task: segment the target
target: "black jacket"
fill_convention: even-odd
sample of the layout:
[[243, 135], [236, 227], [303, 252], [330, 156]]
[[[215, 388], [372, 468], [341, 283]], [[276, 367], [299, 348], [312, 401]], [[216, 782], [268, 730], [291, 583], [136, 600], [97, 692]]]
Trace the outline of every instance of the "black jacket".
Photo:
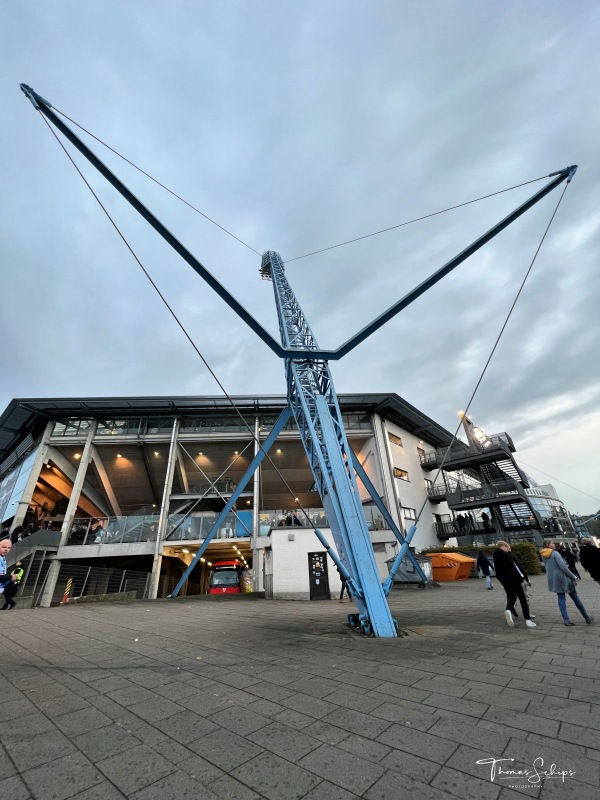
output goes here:
[[497, 548], [494, 552], [493, 557], [495, 571], [497, 579], [504, 585], [520, 586], [523, 580], [528, 580], [528, 576], [512, 553]]
[[483, 553], [479, 553], [477, 560], [477, 565], [480, 570], [484, 576], [490, 576], [490, 571], [491, 565], [487, 556]]
[[580, 562], [582, 566], [590, 575], [593, 579], [600, 582], [600, 549], [591, 544], [583, 544], [580, 548]]

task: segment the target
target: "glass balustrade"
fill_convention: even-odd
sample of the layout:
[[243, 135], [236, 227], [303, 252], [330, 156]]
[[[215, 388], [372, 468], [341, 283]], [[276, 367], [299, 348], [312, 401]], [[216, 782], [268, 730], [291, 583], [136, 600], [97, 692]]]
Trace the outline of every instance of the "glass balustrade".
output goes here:
[[155, 541], [158, 534], [158, 514], [151, 515], [111, 517], [99, 519], [74, 519], [70, 529], [66, 545], [97, 545], [148, 542]]
[[[159, 514], [112, 517], [97, 519], [83, 518], [73, 519], [66, 545], [104, 545], [152, 542], [157, 539]], [[268, 536], [272, 529], [285, 528], [329, 528], [329, 523], [323, 508], [309, 508], [304, 511], [297, 509], [293, 510], [279, 509], [264, 511], [259, 513], [259, 536]], [[217, 512], [201, 512], [190, 515], [174, 514], [169, 515], [165, 542], [202, 541], [208, 536], [219, 516]], [[250, 538], [252, 534], [252, 517], [250, 511], [241, 511], [236, 514], [232, 512], [222, 521], [214, 539]], [[363, 507], [369, 531], [387, 529], [387, 524], [377, 508]]]

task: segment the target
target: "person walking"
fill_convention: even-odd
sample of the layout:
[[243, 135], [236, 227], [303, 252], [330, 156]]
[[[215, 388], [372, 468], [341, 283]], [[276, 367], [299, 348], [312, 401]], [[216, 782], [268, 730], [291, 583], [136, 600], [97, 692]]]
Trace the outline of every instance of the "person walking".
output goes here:
[[349, 600], [353, 599], [352, 598], [349, 591], [347, 578], [345, 578], [337, 567], [336, 568], [340, 577], [341, 583], [341, 589], [339, 599], [339, 603], [344, 602], [344, 594], [345, 592]]
[[5, 538], [0, 541], [0, 592], [4, 593], [11, 583], [16, 581], [16, 577], [13, 575], [7, 574], [7, 570], [6, 557], [12, 548], [12, 542], [10, 538]]
[[566, 593], [571, 598], [587, 624], [591, 624], [594, 620], [587, 612], [576, 590], [576, 584], [577, 578], [569, 568], [566, 562], [555, 548], [555, 543], [550, 540], [544, 540], [540, 554], [545, 564], [549, 591], [557, 594], [558, 605], [565, 626], [575, 626], [569, 617], [566, 604]]
[[587, 571], [593, 580], [600, 583], [600, 549], [594, 545], [591, 538], [586, 537], [581, 540], [581, 546], [579, 550], [579, 558], [581, 566]]
[[565, 561], [570, 570], [577, 578], [577, 579], [581, 579], [581, 576], [578, 571], [576, 567], [576, 560], [574, 554], [566, 542], [562, 542], [558, 547], [558, 551]]
[[18, 561], [15, 565], [10, 574], [11, 580], [5, 585], [4, 594], [5, 603], [1, 610], [10, 610], [16, 605], [16, 601], [13, 599], [17, 592], [20, 583], [23, 577], [24, 571], [23, 565], [21, 561]]
[[497, 547], [493, 555], [493, 559], [496, 576], [506, 591], [506, 609], [504, 613], [506, 622], [509, 627], [514, 627], [514, 617], [518, 616], [515, 609], [516, 600], [519, 599], [526, 626], [530, 628], [537, 627], [532, 618], [523, 588], [523, 582], [528, 581], [528, 577], [511, 551], [511, 545], [507, 542], [502, 540], [497, 543]]
[[488, 590], [493, 590], [493, 586], [490, 573], [491, 571], [491, 564], [489, 560], [483, 551], [479, 551], [477, 561], [477, 566], [485, 578], [486, 582], [486, 586]]

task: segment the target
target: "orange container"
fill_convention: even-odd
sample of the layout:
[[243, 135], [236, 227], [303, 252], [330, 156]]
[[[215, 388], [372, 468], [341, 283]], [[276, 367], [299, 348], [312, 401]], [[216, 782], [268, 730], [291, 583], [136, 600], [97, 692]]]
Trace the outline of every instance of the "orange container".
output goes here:
[[469, 577], [476, 560], [463, 555], [459, 553], [450, 552], [448, 553], [430, 553], [428, 556], [432, 562], [434, 581], [445, 582], [463, 580]]

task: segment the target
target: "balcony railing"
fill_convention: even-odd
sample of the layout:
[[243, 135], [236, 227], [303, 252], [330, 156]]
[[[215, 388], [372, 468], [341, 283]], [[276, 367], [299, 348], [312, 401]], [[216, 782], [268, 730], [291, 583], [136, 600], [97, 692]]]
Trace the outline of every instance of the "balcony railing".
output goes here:
[[[71, 525], [67, 545], [104, 545], [149, 542], [157, 541], [159, 514], [140, 515], [103, 518], [99, 521], [88, 518], [75, 519]], [[259, 536], [268, 536], [272, 529], [285, 528], [329, 528], [329, 522], [323, 508], [308, 508], [304, 512], [299, 509], [292, 510], [280, 509], [259, 512]], [[169, 514], [165, 542], [182, 541], [203, 541], [217, 522], [219, 514], [215, 512], [201, 512], [189, 515], [181, 514]], [[243, 511], [237, 515], [232, 512], [222, 521], [214, 539], [250, 538], [252, 534], [251, 523], [247, 516], [249, 512]], [[389, 528], [377, 508], [363, 507], [368, 530], [383, 530]]]
[[73, 519], [66, 545], [101, 545], [146, 542], [155, 541], [158, 534], [158, 514], [139, 516], [127, 516], [103, 518], [99, 521], [88, 518]]
[[[452, 447], [444, 462], [445, 465], [453, 462], [478, 456], [497, 450], [509, 456], [514, 449], [514, 445], [510, 436], [506, 433], [501, 433], [487, 438], [481, 445], [473, 446], [463, 445]], [[446, 453], [448, 448], [441, 448], [420, 454], [420, 461], [422, 466], [434, 466], [442, 462]]]
[[483, 503], [493, 501], [501, 500], [503, 496], [514, 495], [519, 495], [525, 497], [524, 492], [517, 482], [513, 481], [504, 481], [493, 485], [488, 485], [472, 488], [458, 488], [454, 491], [447, 494], [447, 500], [449, 507], [454, 508], [463, 505], [479, 502]]

